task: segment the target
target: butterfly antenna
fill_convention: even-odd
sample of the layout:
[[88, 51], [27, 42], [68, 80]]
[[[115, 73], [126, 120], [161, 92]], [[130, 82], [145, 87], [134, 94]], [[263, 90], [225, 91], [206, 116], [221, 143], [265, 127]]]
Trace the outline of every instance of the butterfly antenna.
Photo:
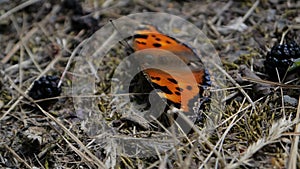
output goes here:
[[[134, 51], [133, 47], [125, 40], [123, 39], [125, 39], [122, 35], [113, 22], [113, 20], [109, 20], [109, 21], [117, 32], [120, 34], [122, 41], [119, 41], [120, 44], [126, 47], [133, 53]], [[127, 38], [126, 39], [129, 39], [133, 37], [131, 36]]]

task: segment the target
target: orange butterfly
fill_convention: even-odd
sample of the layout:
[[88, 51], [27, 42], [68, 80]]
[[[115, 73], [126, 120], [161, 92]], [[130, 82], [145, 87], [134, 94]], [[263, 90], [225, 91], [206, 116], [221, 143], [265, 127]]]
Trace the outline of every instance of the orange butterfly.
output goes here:
[[[153, 26], [145, 25], [137, 30], [133, 38], [133, 49], [137, 52], [145, 50], [151, 55], [153, 62], [149, 63], [146, 56], [144, 60], [142, 58], [140, 64], [147, 79], [153, 87], [161, 90], [157, 94], [162, 98], [166, 99], [168, 103], [173, 105], [177, 108], [181, 109], [185, 112], [191, 112], [194, 104], [200, 96], [201, 98], [205, 88], [211, 85], [210, 77], [208, 71], [205, 69], [203, 64], [198, 56], [192, 48], [185, 44], [171, 37], [161, 33]], [[170, 54], [158, 51], [162, 50], [172, 53]], [[159, 69], [160, 66], [164, 69]], [[149, 64], [149, 66], [145, 65]]]

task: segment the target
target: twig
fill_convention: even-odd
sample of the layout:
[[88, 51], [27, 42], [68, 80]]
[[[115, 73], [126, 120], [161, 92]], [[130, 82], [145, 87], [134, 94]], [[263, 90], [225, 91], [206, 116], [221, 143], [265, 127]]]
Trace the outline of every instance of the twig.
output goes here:
[[105, 169], [106, 167], [103, 163], [103, 162], [98, 159], [81, 141], [71, 132], [58, 120], [49, 113], [46, 111], [31, 99], [30, 98], [31, 102], [32, 102], [39, 108], [41, 112], [51, 120], [57, 124], [69, 137], [77, 143], [80, 148], [88, 154], [90, 158], [92, 158], [95, 164], [100, 168], [101, 168]]
[[[183, 119], [198, 135], [199, 136], [199, 140], [201, 139], [211, 151], [211, 153], [214, 153], [217, 157], [219, 161], [223, 167], [226, 166], [226, 162], [219, 152], [217, 150], [216, 152], [216, 147], [212, 144], [204, 134], [205, 133], [201, 132], [187, 116], [180, 112], [178, 112], [179, 117]], [[199, 169], [203, 167], [203, 165], [207, 162], [203, 162], [201, 166], [200, 165]]]
[[[233, 127], [238, 121], [244, 117], [245, 113], [243, 115], [235, 114], [235, 115], [229, 125], [229, 126], [226, 127], [226, 129], [219, 140], [221, 141], [219, 145], [219, 152], [221, 151], [226, 135], [228, 134], [231, 128], [233, 128]], [[245, 102], [245, 99], [243, 99], [243, 102], [242, 102], [238, 111], [239, 112], [240, 112]], [[237, 120], [235, 119], [238, 118]]]
[[[37, 108], [47, 117], [52, 121], [56, 123], [68, 136], [74, 140], [83, 151], [88, 154], [90, 158], [92, 158], [94, 163], [99, 167], [97, 168], [101, 168], [105, 169], [106, 168], [104, 164], [93, 154], [92, 154], [84, 144], [71, 132], [58, 120], [49, 113], [46, 111], [31, 98], [24, 92], [13, 83], [14, 84], [11, 84], [13, 88], [17, 91], [22, 95], [20, 98], [23, 97], [27, 98], [30, 102], [34, 103]], [[11, 79], [8, 80], [12, 81]]]
[[39, 28], [35, 27], [33, 28], [28, 32], [26, 34], [22, 39], [22, 42], [21, 39], [18, 43], [17, 42], [14, 46], [10, 51], [1, 61], [3, 64], [7, 63], [12, 56], [19, 50], [22, 43], [26, 43], [27, 40], [39, 30], [37, 29]]
[[[220, 151], [222, 144], [223, 140], [224, 142], [225, 137], [233, 126], [243, 117], [244, 117], [245, 113], [239, 116], [239, 115], [240, 113], [244, 111], [251, 106], [250, 105], [246, 106], [246, 108], [241, 109], [242, 107], [241, 105], [240, 108], [237, 113], [236, 113], [230, 117], [228, 118], [220, 124], [214, 128], [217, 128], [222, 125], [228, 121], [232, 118], [233, 118], [233, 119], [222, 136], [215, 145], [213, 149], [214, 151], [219, 145], [219, 151]], [[208, 161], [211, 157], [213, 153], [213, 150], [206, 158], [203, 162], [201, 166], [198, 168], [200, 169], [204, 167], [204, 164], [208, 162]], [[235, 120], [238, 116], [240, 117], [236, 120]]]
[[147, 2], [140, 0], [135, 1], [140, 5], [145, 7], [155, 12], [161, 12], [161, 10], [160, 9], [155, 7], [152, 5], [150, 4], [152, 3], [147, 3]]
[[50, 125], [52, 128], [53, 129], [57, 132], [70, 147], [73, 151], [77, 153], [81, 158], [87, 160], [87, 162], [91, 163], [92, 161], [93, 163], [93, 160], [82, 152], [77, 148], [71, 144], [68, 140], [69, 139], [66, 139], [64, 135], [59, 132], [57, 128], [55, 128], [50, 122]]
[[[288, 166], [287, 168], [290, 169], [296, 169], [297, 167], [297, 163], [298, 151], [299, 135], [295, 135], [292, 143], [289, 159]], [[295, 121], [299, 121], [300, 111], [300, 97], [299, 95], [298, 104], [297, 113], [295, 119]], [[298, 123], [295, 128], [295, 133], [299, 133], [300, 131], [300, 123]]]
[[[259, 139], [254, 143], [250, 145], [240, 157], [241, 158], [233, 158], [229, 165], [224, 168], [227, 169], [234, 169], [240, 167], [240, 165], [244, 164], [252, 166], [251, 165], [250, 163], [249, 163], [251, 159], [250, 159], [254, 154], [265, 146], [276, 142], [280, 140], [280, 138], [284, 132], [288, 131], [291, 127], [291, 126], [295, 124], [295, 121], [291, 121], [291, 119], [285, 119], [285, 117], [278, 120], [278, 121], [273, 123], [271, 127], [270, 126], [268, 135]], [[238, 162], [233, 162], [236, 161]]]
[[255, 109], [255, 105], [251, 98], [250, 97], [244, 90], [231, 76], [222, 68], [218, 65], [216, 63], [212, 62], [212, 64], [224, 74], [231, 82], [232, 83], [235, 85], [246, 98], [248, 100], [252, 107], [252, 109]]
[[278, 87], [292, 89], [300, 89], [300, 86], [298, 85], [291, 85], [275, 82], [269, 81], [260, 79], [256, 79], [248, 77], [242, 77], [242, 80], [246, 80], [252, 82], [258, 83], [267, 84]]
[[[14, 45], [13, 49], [11, 49], [9, 53], [0, 61], [4, 64], [9, 61], [9, 60], [20, 48], [22, 43], [26, 43], [27, 40], [39, 30], [37, 26], [33, 27], [30, 31], [29, 30], [26, 34], [22, 39], [22, 41], [20, 40]], [[44, 18], [46, 19], [44, 19], [38, 23], [36, 24], [41, 25], [42, 25], [57, 12], [60, 8], [58, 7], [54, 7], [50, 13]]]
[[220, 16], [226, 11], [228, 10], [233, 3], [233, 1], [231, 0], [229, 1], [228, 1], [226, 5], [224, 5], [221, 9], [217, 11], [217, 14], [212, 18], [210, 22], [211, 22], [211, 24], [215, 23]]
[[[27, 44], [23, 39], [21, 35], [21, 31], [17, 23], [15, 18], [12, 15], [11, 19], [13, 23], [13, 24], [17, 31], [19, 36], [20, 36], [22, 46], [21, 48], [21, 52], [20, 63], [22, 62], [22, 58], [23, 48], [24, 47], [27, 53], [34, 64], [39, 71], [40, 72], [42, 72], [42, 70], [36, 60], [33, 53], [31, 51], [27, 45]], [[19, 67], [20, 69], [21, 71], [21, 66]]]
[[0, 20], [7, 18], [7, 17], [16, 12], [28, 6], [40, 1], [41, 0], [28, 0], [30, 1], [25, 1], [25, 2], [19, 5], [14, 8], [13, 8], [2, 15], [0, 16]]
[[211, 29], [217, 36], [218, 37], [222, 36], [221, 35], [217, 29], [213, 24], [212, 21], [207, 21], [207, 24]]
[[285, 37], [288, 32], [290, 31], [290, 27], [289, 26], [287, 30], [283, 32], [280, 43], [280, 45], [282, 45]]
[[253, 12], [254, 10], [258, 5], [260, 1], [261, 0], [257, 0], [253, 5], [247, 12], [239, 22], [239, 26], [242, 22], [243, 24], [247, 19]]
[[15, 158], [20, 162], [24, 164], [27, 168], [31, 169], [32, 167], [23, 159], [12, 149], [7, 145], [5, 144], [3, 144], [6, 149], [11, 153], [12, 153]]
[[70, 67], [73, 60], [73, 59], [77, 53], [80, 48], [85, 44], [86, 40], [85, 40], [81, 42], [73, 51], [69, 59], [68, 60], [67, 64], [63, 72], [59, 82], [58, 85], [58, 87], [60, 87], [65, 76], [69, 68]]
[[45, 168], [41, 162], [36, 154], [34, 154], [34, 156], [36, 160], [42, 169], [46, 169]]
[[[15, 69], [20, 69], [20, 67], [24, 68], [28, 68], [32, 63], [32, 60], [28, 59], [29, 60], [26, 60], [20, 63], [13, 65], [9, 67], [4, 70], [5, 73], [10, 73], [8, 72], [12, 73], [16, 71], [18, 71]], [[11, 72], [12, 70], [13, 72]]]
[[[246, 107], [232, 115], [223, 121], [214, 128], [218, 128], [226, 123], [228, 122], [226, 121], [228, 121], [235, 116], [246, 110], [250, 108], [251, 105], [247, 105]], [[254, 102], [257, 103], [263, 99], [263, 98], [264, 97], [260, 98], [259, 99]], [[241, 116], [243, 116], [242, 114]]]
[[34, 55], [26, 44], [22, 39], [21, 42], [27, 53], [37, 69], [38, 69], [39, 72], [42, 72], [42, 70], [40, 66], [36, 60]]

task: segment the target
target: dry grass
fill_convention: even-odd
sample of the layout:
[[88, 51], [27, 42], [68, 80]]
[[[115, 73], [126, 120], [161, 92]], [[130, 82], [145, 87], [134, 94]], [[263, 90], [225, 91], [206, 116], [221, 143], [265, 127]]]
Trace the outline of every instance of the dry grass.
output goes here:
[[[94, 94], [87, 94], [85, 98], [98, 98], [97, 110], [93, 110], [88, 104], [80, 110], [74, 108], [86, 102], [73, 104], [77, 98], [84, 100], [79, 96], [72, 97], [72, 83], [79, 74], [73, 73], [74, 61], [80, 58], [78, 53], [88, 37], [95, 31], [95, 26], [77, 30], [72, 22], [75, 9], [68, 9], [59, 1], [28, 0], [14, 2], [0, 1], [0, 72], [0, 168], [138, 168], [286, 168], [293, 169], [300, 168], [299, 147], [299, 139], [300, 127], [299, 122], [300, 106], [299, 75], [281, 83], [268, 81], [263, 69], [262, 62], [268, 50], [275, 43], [287, 38], [294, 38], [299, 44], [300, 3], [292, 1], [253, 1], [249, 0], [241, 2], [231, 1], [216, 2], [212, 1], [190, 2], [168, 1], [139, 1], [130, 2], [85, 0], [82, 4], [83, 10], [91, 13], [86, 15], [98, 18], [97, 25], [101, 26], [121, 16], [142, 11], [165, 12], [183, 17], [197, 26], [207, 35], [218, 52], [224, 65], [216, 68], [227, 80], [221, 81], [218, 88], [211, 88], [211, 93], [225, 92], [226, 96], [221, 99], [225, 106], [221, 108], [219, 100], [212, 99], [210, 105], [215, 108], [202, 112], [205, 121], [193, 126], [191, 119], [179, 112], [179, 116], [195, 131], [187, 135], [173, 130], [165, 132], [151, 130], [151, 126], [115, 95], [110, 95], [110, 81], [115, 69], [126, 54], [125, 44], [117, 46], [105, 57], [99, 70], [92, 71], [98, 78]], [[60, 76], [63, 94], [59, 97], [59, 101], [46, 110], [26, 95], [35, 80], [47, 74]], [[245, 67], [263, 79], [245, 76], [239, 68]], [[256, 86], [268, 88], [267, 93], [260, 93], [261, 89]]]

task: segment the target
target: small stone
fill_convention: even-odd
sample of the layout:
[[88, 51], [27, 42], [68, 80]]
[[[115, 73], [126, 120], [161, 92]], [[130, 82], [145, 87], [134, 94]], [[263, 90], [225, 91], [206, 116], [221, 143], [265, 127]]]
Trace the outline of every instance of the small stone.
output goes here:
[[283, 97], [284, 103], [285, 103], [292, 106], [296, 107], [298, 103], [298, 100], [294, 98], [287, 95], [284, 95]]

